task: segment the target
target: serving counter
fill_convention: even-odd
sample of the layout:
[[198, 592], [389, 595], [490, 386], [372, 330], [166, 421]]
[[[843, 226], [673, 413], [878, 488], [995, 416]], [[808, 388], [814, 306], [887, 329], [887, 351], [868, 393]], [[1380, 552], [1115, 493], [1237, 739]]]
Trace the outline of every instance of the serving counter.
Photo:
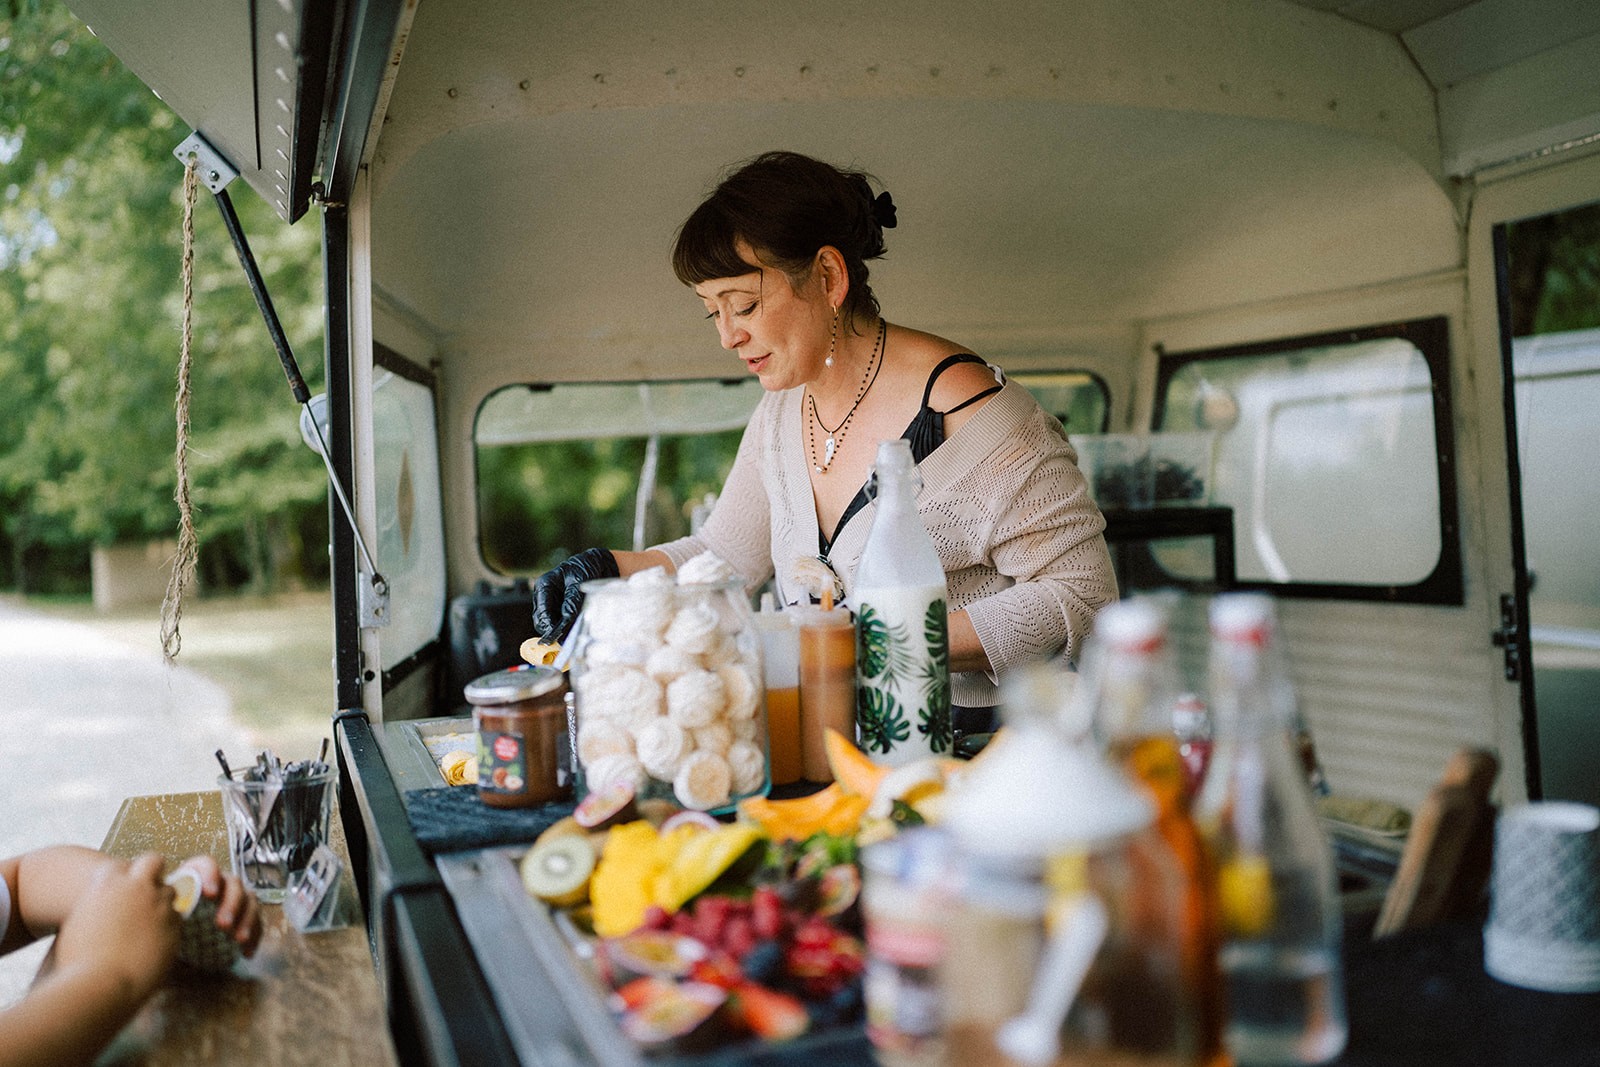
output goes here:
[[[379, 966], [392, 974], [385, 983], [399, 1000], [390, 1007], [399, 1027], [424, 1036], [418, 1062], [492, 1064], [655, 1064], [622, 1041], [579, 957], [583, 948], [561, 930], [559, 920], [525, 897], [515, 874], [516, 847], [421, 847], [406, 810], [439, 793], [442, 779], [429, 780], [422, 738], [451, 724], [374, 726], [354, 716], [341, 722], [341, 760], [346, 762], [352, 837], [364, 837], [366, 878], [374, 913], [389, 916], [378, 928]], [[1379, 940], [1367, 937], [1374, 901], [1369, 890], [1357, 889], [1350, 899], [1367, 915], [1347, 925], [1345, 956], [1351, 1037], [1339, 1067], [1403, 1067], [1439, 1063], [1503, 1067], [1600, 1067], [1600, 994], [1562, 995], [1520, 989], [1492, 979], [1483, 971], [1481, 934], [1476, 923], [1434, 926]], [[754, 1044], [668, 1060], [675, 1067], [794, 1067], [815, 1063], [870, 1066], [873, 1053], [859, 1024], [785, 1046]]]

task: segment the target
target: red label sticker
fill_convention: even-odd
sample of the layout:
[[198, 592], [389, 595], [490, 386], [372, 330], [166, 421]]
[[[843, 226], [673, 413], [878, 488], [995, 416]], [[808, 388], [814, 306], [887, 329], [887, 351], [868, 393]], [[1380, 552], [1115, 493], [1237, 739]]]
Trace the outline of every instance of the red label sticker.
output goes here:
[[517, 738], [513, 735], [500, 735], [493, 741], [493, 751], [496, 758], [503, 761], [510, 761], [516, 759], [519, 753], [519, 744]]

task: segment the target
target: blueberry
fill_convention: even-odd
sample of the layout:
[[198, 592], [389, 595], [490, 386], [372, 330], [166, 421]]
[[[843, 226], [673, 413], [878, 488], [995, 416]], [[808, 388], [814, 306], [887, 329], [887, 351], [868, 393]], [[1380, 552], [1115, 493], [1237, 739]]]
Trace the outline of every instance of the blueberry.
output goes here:
[[784, 961], [784, 953], [782, 947], [775, 941], [761, 941], [750, 949], [741, 960], [741, 968], [748, 979], [759, 983], [768, 984], [780, 974]]

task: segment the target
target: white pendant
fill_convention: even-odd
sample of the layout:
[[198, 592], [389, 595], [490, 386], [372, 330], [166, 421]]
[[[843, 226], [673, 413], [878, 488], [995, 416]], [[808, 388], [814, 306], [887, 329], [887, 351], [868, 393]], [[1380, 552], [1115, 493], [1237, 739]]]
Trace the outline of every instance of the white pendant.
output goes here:
[[825, 439], [824, 456], [824, 466], [832, 465], [831, 464], [836, 448], [834, 436], [830, 435]]

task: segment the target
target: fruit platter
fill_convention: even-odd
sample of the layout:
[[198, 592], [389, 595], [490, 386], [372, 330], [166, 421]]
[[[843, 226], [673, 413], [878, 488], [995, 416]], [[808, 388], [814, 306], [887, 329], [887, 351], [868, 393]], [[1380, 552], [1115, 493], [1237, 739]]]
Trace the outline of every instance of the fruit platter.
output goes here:
[[966, 765], [932, 760], [927, 766], [892, 769], [875, 764], [839, 734], [827, 741], [834, 782], [802, 797], [747, 797], [734, 817], [718, 819], [612, 788], [592, 793], [529, 845], [440, 856], [440, 869], [513, 1041], [549, 1045], [553, 1007], [565, 1016], [567, 1043], [583, 1058], [608, 1063], [731, 1062], [756, 1056], [764, 1062], [873, 1063], [864, 1030], [863, 977], [867, 964], [861, 905], [860, 849], [907, 826], [936, 819], [945, 781]]

